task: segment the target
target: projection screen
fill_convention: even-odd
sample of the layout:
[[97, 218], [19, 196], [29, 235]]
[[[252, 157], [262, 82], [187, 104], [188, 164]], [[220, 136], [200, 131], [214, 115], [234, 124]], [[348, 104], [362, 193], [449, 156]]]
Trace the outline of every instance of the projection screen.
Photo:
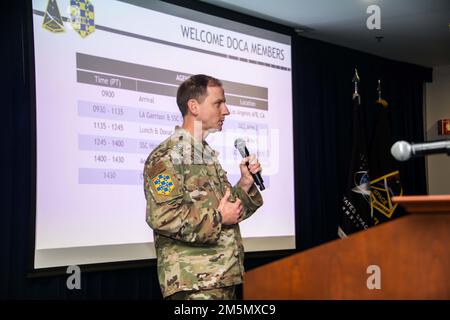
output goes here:
[[235, 184], [240, 176], [238, 165], [241, 158], [232, 145], [237, 136], [246, 139], [249, 152], [257, 154], [262, 166], [266, 189], [262, 192], [265, 204], [251, 218], [240, 224], [246, 252], [295, 248], [293, 135], [292, 112], [291, 47], [290, 36], [232, 21], [159, 1], [63, 0], [33, 0], [33, 21], [36, 116], [36, 208], [34, 268], [39, 269], [52, 267], [154, 259], [153, 232], [145, 221], [146, 204], [143, 189], [143, 167], [148, 154], [183, 122], [175, 98], [177, 87], [190, 75], [204, 73], [223, 80], [230, 115], [226, 119], [222, 132], [209, 135], [207, 141], [215, 149], [231, 183]]

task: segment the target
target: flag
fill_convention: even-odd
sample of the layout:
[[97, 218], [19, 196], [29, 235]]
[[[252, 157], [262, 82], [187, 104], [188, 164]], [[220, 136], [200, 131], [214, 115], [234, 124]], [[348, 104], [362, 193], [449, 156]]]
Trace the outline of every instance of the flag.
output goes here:
[[369, 154], [369, 166], [372, 179], [370, 183], [371, 191], [371, 200], [373, 215], [374, 225], [393, 219], [404, 214], [404, 211], [396, 204], [392, 204], [391, 200], [393, 196], [398, 196], [402, 195], [402, 188], [400, 178], [399, 169], [397, 163], [390, 153], [390, 149], [393, 143], [389, 115], [388, 103], [384, 100], [380, 98], [375, 103], [376, 112], [375, 121], [375, 126], [370, 145]]
[[372, 225], [371, 200], [371, 194], [367, 151], [366, 130], [364, 116], [364, 110], [360, 102], [360, 95], [355, 91], [353, 98], [353, 110], [352, 149], [349, 174], [347, 183], [342, 200], [340, 223], [338, 229], [338, 233], [339, 237], [344, 238], [348, 235], [355, 232], [368, 229]]

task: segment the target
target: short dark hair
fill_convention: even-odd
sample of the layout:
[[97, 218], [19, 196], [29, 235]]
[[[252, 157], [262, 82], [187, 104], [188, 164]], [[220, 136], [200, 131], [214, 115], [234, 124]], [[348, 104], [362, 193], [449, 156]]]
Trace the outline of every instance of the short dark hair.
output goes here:
[[177, 104], [183, 117], [187, 114], [188, 108], [187, 104], [190, 99], [194, 99], [201, 103], [202, 103], [207, 94], [207, 86], [217, 86], [222, 87], [222, 82], [215, 78], [207, 75], [201, 74], [192, 76], [183, 82], [179, 87], [177, 91]]

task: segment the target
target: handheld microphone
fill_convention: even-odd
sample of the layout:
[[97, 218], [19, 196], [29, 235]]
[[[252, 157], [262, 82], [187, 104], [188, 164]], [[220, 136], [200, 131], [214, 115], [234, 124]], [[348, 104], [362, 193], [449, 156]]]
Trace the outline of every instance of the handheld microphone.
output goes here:
[[[236, 139], [234, 144], [236, 148], [240, 153], [243, 158], [249, 156], [249, 152], [247, 148], [246, 149], [246, 144], [244, 140], [241, 138], [237, 138], [239, 139]], [[262, 177], [261, 176], [259, 171], [255, 174], [251, 173], [253, 178], [255, 182], [258, 186], [261, 191], [265, 189], [265, 188]]]
[[417, 157], [432, 154], [445, 153], [450, 156], [450, 140], [444, 140], [446, 141], [441, 141], [421, 143], [413, 144], [415, 143], [409, 143], [405, 141], [396, 141], [391, 148], [391, 153], [394, 158], [399, 161], [404, 161], [408, 160], [413, 157]]

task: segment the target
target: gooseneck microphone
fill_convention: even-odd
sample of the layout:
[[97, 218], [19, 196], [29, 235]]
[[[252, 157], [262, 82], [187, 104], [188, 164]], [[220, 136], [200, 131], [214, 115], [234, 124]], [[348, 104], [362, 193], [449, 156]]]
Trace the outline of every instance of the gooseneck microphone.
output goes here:
[[[236, 139], [234, 144], [236, 148], [240, 153], [243, 158], [247, 157], [249, 156], [249, 152], [246, 146], [246, 145], [245, 141], [241, 138], [237, 138], [239, 139]], [[265, 189], [265, 188], [262, 177], [261, 176], [259, 171], [255, 174], [251, 173], [254, 180], [257, 186], [258, 186], [261, 191]]]
[[391, 153], [394, 158], [399, 161], [405, 161], [411, 158], [433, 154], [445, 153], [450, 156], [450, 140], [444, 140], [446, 141], [441, 141], [421, 143], [413, 144], [415, 143], [409, 143], [405, 141], [399, 141], [393, 144], [391, 148]]

